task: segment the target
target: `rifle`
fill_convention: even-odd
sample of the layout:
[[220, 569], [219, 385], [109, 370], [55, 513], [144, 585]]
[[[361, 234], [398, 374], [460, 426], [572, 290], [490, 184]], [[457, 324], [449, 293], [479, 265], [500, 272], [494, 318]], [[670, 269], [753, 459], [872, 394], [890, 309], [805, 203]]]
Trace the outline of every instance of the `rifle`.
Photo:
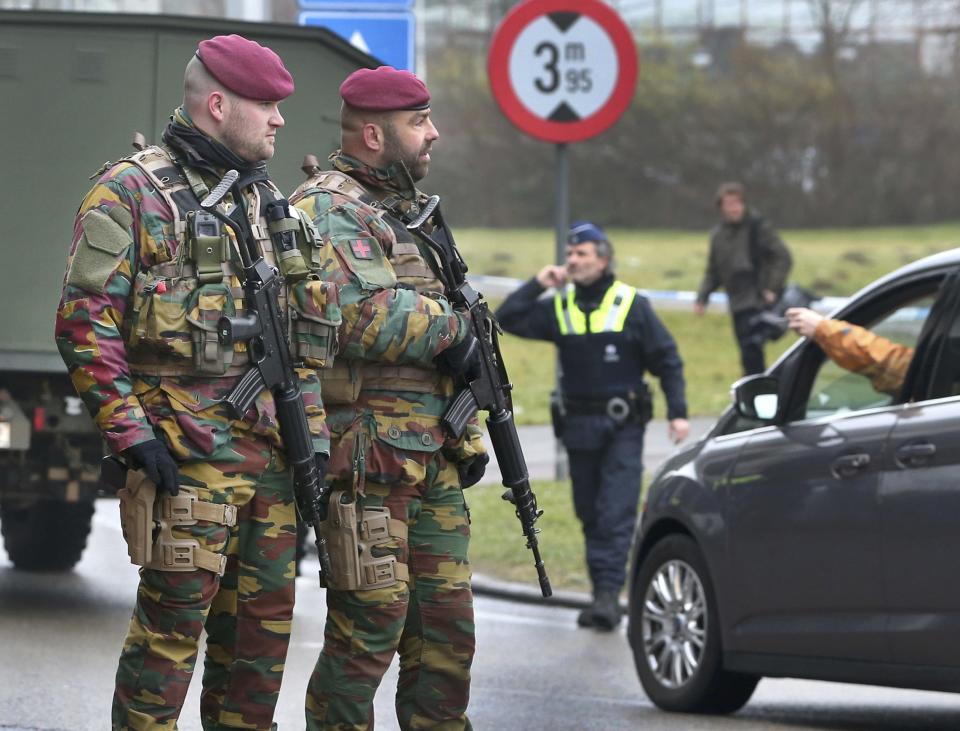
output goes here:
[[[546, 598], [553, 594], [539, 550], [535, 523], [544, 512], [537, 508], [536, 497], [530, 486], [527, 468], [515, 424], [509, 392], [512, 388], [507, 375], [499, 345], [500, 328], [482, 295], [467, 282], [465, 276], [468, 269], [439, 210], [439, 195], [430, 197], [417, 217], [406, 225], [406, 229], [416, 231], [437, 255], [444, 274], [448, 297], [455, 308], [469, 315], [468, 321], [477, 340], [480, 357], [479, 375], [465, 382], [465, 387], [453, 400], [442, 419], [443, 426], [458, 438], [463, 434], [469, 420], [480, 410], [488, 412], [486, 424], [501, 472], [503, 486], [509, 488], [502, 497], [513, 504], [529, 548], [532, 552], [542, 594]], [[434, 224], [433, 235], [423, 231], [422, 226], [432, 215]]]
[[[323, 587], [331, 573], [329, 550], [319, 526], [325, 514], [329, 491], [319, 474], [298, 378], [285, 335], [285, 318], [280, 306], [279, 296], [283, 282], [277, 269], [266, 263], [251, 229], [240, 189], [236, 184], [238, 173], [231, 169], [200, 204], [203, 210], [197, 212], [196, 227], [206, 235], [217, 236], [220, 221], [235, 233], [244, 274], [244, 291], [246, 315], [241, 317], [221, 317], [217, 324], [220, 345], [231, 346], [238, 341], [246, 341], [252, 365], [224, 401], [233, 418], [241, 419], [262, 391], [269, 389], [274, 397], [278, 421], [287, 459], [292, 471], [294, 490], [302, 518], [313, 524], [320, 563], [320, 582]], [[232, 188], [236, 205], [229, 217], [214, 208]], [[278, 251], [289, 249], [290, 241], [279, 242]], [[270, 204], [288, 206], [286, 200]]]

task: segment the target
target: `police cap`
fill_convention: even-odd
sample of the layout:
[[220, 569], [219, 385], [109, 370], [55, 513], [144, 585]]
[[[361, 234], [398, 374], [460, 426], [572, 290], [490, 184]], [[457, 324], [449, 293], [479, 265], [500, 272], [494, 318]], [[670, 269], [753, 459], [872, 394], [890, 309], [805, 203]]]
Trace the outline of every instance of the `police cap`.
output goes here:
[[381, 66], [376, 69], [359, 69], [348, 76], [340, 86], [340, 95], [344, 102], [352, 107], [367, 111], [423, 110], [430, 106], [430, 94], [425, 84], [411, 72], [394, 68], [390, 66]]
[[279, 56], [272, 50], [239, 35], [232, 34], [218, 36], [200, 42], [196, 54], [210, 74], [229, 90], [245, 98], [260, 101], [281, 101], [294, 92], [294, 82]]
[[602, 229], [598, 226], [588, 221], [575, 221], [572, 224], [568, 233], [567, 240], [568, 245], [575, 245], [590, 242], [608, 242], [608, 238]]

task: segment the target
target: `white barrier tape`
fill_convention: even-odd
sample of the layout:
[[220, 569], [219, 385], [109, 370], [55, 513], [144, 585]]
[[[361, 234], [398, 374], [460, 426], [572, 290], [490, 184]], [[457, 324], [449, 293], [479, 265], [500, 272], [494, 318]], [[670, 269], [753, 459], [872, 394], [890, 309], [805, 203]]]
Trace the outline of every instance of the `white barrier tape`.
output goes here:
[[[692, 291], [650, 290], [639, 288], [639, 292], [648, 298], [654, 307], [671, 310], [691, 309], [696, 299], [696, 293]], [[483, 292], [486, 296], [505, 297], [518, 288], [526, 280], [497, 276], [478, 275], [469, 277], [471, 285], [477, 290]], [[843, 297], [827, 296], [813, 302], [812, 309], [825, 314], [832, 313], [848, 302], [849, 298]], [[726, 310], [728, 302], [727, 294], [715, 291], [709, 298], [709, 306]]]

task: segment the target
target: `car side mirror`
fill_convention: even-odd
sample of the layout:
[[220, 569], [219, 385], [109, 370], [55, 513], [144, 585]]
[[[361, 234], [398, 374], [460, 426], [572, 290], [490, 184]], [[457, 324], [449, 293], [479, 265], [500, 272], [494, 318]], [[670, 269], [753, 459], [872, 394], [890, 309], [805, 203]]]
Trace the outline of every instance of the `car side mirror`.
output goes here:
[[769, 422], [775, 421], [779, 411], [779, 386], [778, 379], [772, 376], [764, 375], [753, 375], [742, 378], [732, 385], [732, 396], [736, 412], [747, 419]]

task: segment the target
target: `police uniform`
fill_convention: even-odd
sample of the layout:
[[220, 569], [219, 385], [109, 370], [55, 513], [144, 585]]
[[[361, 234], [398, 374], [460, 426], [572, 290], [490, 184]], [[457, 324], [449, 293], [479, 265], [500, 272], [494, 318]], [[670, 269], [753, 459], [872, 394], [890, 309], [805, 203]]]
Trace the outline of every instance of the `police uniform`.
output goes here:
[[[266, 261], [287, 268], [291, 307], [306, 307], [302, 321], [336, 314], [325, 307], [327, 286], [293, 273], [274, 257], [265, 207], [283, 196], [269, 180], [263, 163], [250, 163], [198, 129], [184, 109], [177, 109], [159, 147], [143, 147], [135, 154], [107, 167], [80, 206], [56, 325], [56, 341], [74, 384], [113, 453], [155, 475], [158, 488], [172, 493], [157, 502], [163, 537], [141, 571], [136, 603], [118, 666], [112, 718], [112, 729], [174, 729], [194, 669], [201, 632], [207, 635], [201, 711], [203, 729], [271, 729], [287, 649], [294, 600], [293, 567], [296, 521], [291, 479], [286, 466], [271, 392], [263, 391], [242, 419], [231, 418], [223, 402], [251, 365], [244, 342], [225, 347], [217, 341], [218, 318], [245, 314], [237, 244], [226, 231], [212, 232], [196, 225], [199, 202], [230, 167], [239, 169], [242, 200]], [[279, 101], [294, 91], [292, 79], [275, 53], [239, 36], [221, 36], [200, 43], [197, 54], [207, 71], [230, 91], [256, 100]], [[291, 336], [308, 368], [299, 371], [314, 449], [319, 454], [329, 450], [313, 357], [332, 339], [332, 329], [307, 331], [293, 326]], [[280, 222], [294, 231], [304, 256], [310, 253], [306, 221], [293, 214]], [[125, 523], [125, 536], [135, 528]]]
[[[290, 198], [313, 222], [324, 244], [315, 267], [323, 280], [337, 284], [342, 314], [337, 359], [334, 368], [320, 372], [332, 444], [329, 479], [334, 491], [324, 529], [332, 546], [343, 540], [344, 509], [364, 526], [356, 539], [371, 547], [355, 581], [347, 580], [351, 569], [333, 547], [334, 575], [327, 593], [327, 616], [324, 645], [307, 689], [306, 714], [307, 729], [373, 729], [373, 697], [395, 653], [401, 664], [395, 705], [401, 728], [470, 729], [466, 715], [474, 641], [471, 574], [467, 556], [470, 528], [462, 487], [478, 478], [487, 459], [476, 422], [468, 427], [466, 438], [451, 439], [439, 424], [456, 391], [454, 380], [437, 368], [437, 357], [461, 346], [469, 335], [466, 320], [448, 303], [431, 249], [405, 227], [425, 202], [402, 162], [378, 169], [341, 152], [331, 157], [332, 169], [315, 172]], [[355, 72], [341, 85], [341, 96], [352, 107], [384, 112], [427, 108], [430, 94], [413, 74], [383, 67]], [[381, 518], [381, 539], [368, 527]]]
[[[551, 297], [541, 298], [544, 289], [534, 277], [506, 299], [495, 315], [505, 331], [523, 337], [552, 341], [558, 348], [561, 370], [560, 436], [568, 452], [576, 514], [582, 524], [586, 546], [586, 557], [595, 598], [615, 601], [625, 581], [625, 567], [637, 510], [641, 481], [644, 428], [651, 415], [651, 399], [643, 374], [647, 371], [658, 377], [667, 400], [668, 419], [687, 418], [682, 363], [673, 339], [655, 314], [646, 298], [611, 274], [605, 274], [590, 286], [568, 285]], [[590, 624], [590, 613], [581, 616], [581, 624]], [[574, 237], [570, 243], [582, 243]]]

